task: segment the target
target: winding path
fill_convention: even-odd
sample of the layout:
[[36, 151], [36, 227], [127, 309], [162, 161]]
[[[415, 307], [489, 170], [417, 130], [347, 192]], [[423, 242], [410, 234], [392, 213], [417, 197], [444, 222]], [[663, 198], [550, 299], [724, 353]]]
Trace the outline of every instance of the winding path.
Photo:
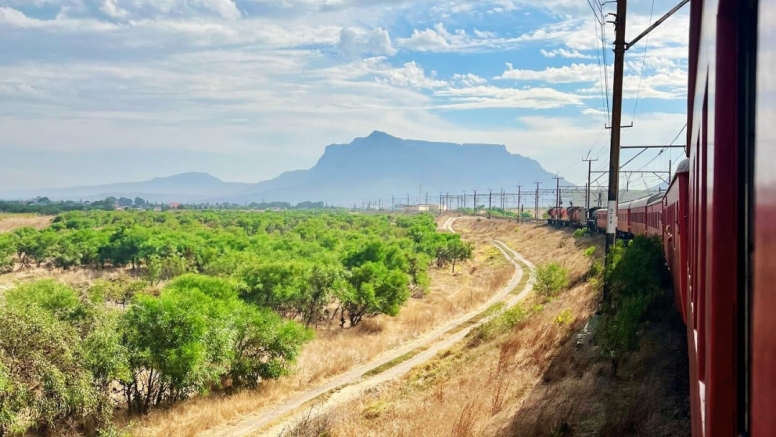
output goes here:
[[[517, 294], [512, 293], [521, 282], [525, 273], [523, 265], [533, 272], [534, 265], [501, 241], [493, 240], [493, 244], [516, 269], [508, 284], [502, 288], [486, 302], [475, 309], [448, 322], [417, 338], [370, 361], [336, 377], [327, 383], [294, 396], [281, 403], [270, 408], [245, 417], [235, 424], [209, 430], [201, 435], [220, 437], [266, 436], [277, 437], [283, 435], [304, 417], [314, 417], [337, 405], [358, 397], [364, 391], [372, 388], [386, 381], [400, 377], [408, 372], [414, 367], [431, 359], [439, 352], [448, 348], [464, 338], [471, 330], [488, 321], [490, 316], [474, 322], [476, 317], [498, 302], [502, 302], [508, 307], [513, 306], [526, 297], [533, 287], [533, 280], [526, 281], [524, 288]], [[371, 371], [409, 353], [415, 353], [412, 357], [374, 375], [366, 375]], [[452, 227], [457, 218], [448, 218], [442, 226], [444, 230], [455, 232]], [[301, 408], [317, 398], [327, 396], [326, 400], [312, 408]]]

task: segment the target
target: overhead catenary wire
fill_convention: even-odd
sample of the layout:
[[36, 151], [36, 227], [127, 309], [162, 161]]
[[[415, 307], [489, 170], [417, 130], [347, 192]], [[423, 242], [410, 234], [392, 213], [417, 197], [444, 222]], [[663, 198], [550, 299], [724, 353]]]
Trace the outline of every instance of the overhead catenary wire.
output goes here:
[[[646, 60], [646, 56], [648, 48], [650, 34], [647, 34], [643, 53], [641, 69], [640, 68], [639, 80], [637, 88], [637, 92], [632, 117], [632, 123], [635, 119], [639, 101], [640, 92]], [[650, 13], [649, 24], [651, 27], [653, 16], [655, 0], [652, 0], [652, 3]]]
[[[645, 164], [640, 168], [636, 171], [640, 171], [653, 162], [660, 156], [663, 154], [666, 149], [667, 151], [667, 147], [663, 147], [654, 158]], [[683, 133], [687, 126], [686, 122], [685, 124], [680, 131], [672, 141], [668, 146], [672, 146], [681, 135]]]

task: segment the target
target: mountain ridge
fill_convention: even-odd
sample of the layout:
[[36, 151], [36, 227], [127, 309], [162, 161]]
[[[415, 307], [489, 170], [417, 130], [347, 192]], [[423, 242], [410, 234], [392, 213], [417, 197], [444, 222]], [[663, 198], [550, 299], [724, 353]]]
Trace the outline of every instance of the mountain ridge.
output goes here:
[[[148, 181], [7, 193], [0, 193], [0, 198], [30, 198], [43, 195], [53, 200], [99, 200], [108, 196], [141, 197], [149, 201], [174, 202], [225, 202], [240, 203], [266, 201], [284, 201], [295, 203], [309, 200], [347, 206], [370, 199], [387, 199], [393, 195], [406, 198], [407, 194], [417, 200], [419, 189], [422, 197], [428, 191], [430, 198], [436, 198], [439, 193], [459, 194], [464, 191], [510, 188], [521, 182], [532, 183], [538, 180], [545, 186], [556, 185], [552, 174], [546, 171], [539, 162], [519, 154], [510, 153], [504, 144], [457, 143], [402, 139], [376, 129], [366, 137], [359, 137], [346, 144], [328, 144], [314, 166], [308, 169], [287, 171], [272, 179], [255, 183], [226, 182], [205, 172], [189, 172], [163, 177], [156, 177]], [[561, 184], [570, 185], [569, 181], [561, 180]]]

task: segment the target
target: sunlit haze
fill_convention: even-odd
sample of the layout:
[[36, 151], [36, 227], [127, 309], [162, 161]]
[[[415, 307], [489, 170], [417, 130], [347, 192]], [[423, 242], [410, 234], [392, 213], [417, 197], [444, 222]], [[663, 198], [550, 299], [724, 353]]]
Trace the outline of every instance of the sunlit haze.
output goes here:
[[[580, 185], [587, 180], [586, 154], [598, 159], [593, 170], [606, 168], [608, 155], [607, 104], [601, 62], [606, 61], [611, 89], [613, 26], [607, 23], [602, 53], [600, 27], [586, 0], [401, 1], [395, 0], [0, 0], [0, 184], [4, 190], [67, 186], [141, 180], [188, 171], [204, 171], [227, 181], [259, 182], [285, 171], [312, 167], [329, 143], [345, 143], [378, 129], [398, 137], [438, 141], [506, 144], [509, 151], [537, 159], [546, 169]], [[626, 53], [623, 122], [635, 126], [624, 131], [623, 145], [669, 144], [684, 126], [686, 107], [688, 11], [686, 7]], [[653, 1], [629, 1], [628, 40], [648, 27]], [[648, 168], [664, 168], [681, 153], [675, 150], [649, 163]], [[675, 1], [656, 0], [652, 22], [675, 5]], [[629, 169], [641, 168], [657, 155], [656, 149], [637, 158]], [[653, 176], [638, 182], [640, 188], [660, 182]], [[607, 4], [602, 12], [614, 12], [614, 4]]]

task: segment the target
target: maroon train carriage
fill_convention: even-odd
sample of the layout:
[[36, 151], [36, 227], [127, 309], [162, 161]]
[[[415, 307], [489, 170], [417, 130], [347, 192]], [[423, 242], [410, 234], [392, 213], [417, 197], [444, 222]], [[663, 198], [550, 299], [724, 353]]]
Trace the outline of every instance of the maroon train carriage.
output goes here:
[[776, 435], [776, 259], [776, 181], [772, 167], [776, 154], [776, 71], [773, 67], [776, 50], [776, 0], [692, 0], [690, 4], [689, 78], [687, 140], [688, 165], [675, 177], [665, 203], [666, 241], [687, 327], [693, 436], [732, 436], [763, 437]]
[[572, 206], [572, 207], [567, 208], [568, 224], [569, 226], [577, 228], [581, 227], [586, 226], [586, 211], [584, 207], [576, 207]]
[[662, 216], [663, 212], [663, 200], [665, 192], [652, 195], [648, 199], [646, 215], [646, 232], [648, 236], [657, 236], [663, 238]]
[[568, 220], [568, 217], [566, 209], [561, 207], [553, 207], [548, 210], [548, 224], [553, 225], [557, 225], [555, 223], [562, 224]]
[[649, 196], [632, 201], [628, 205], [628, 232], [630, 237], [642, 235], [646, 235], [646, 227], [647, 207]]

